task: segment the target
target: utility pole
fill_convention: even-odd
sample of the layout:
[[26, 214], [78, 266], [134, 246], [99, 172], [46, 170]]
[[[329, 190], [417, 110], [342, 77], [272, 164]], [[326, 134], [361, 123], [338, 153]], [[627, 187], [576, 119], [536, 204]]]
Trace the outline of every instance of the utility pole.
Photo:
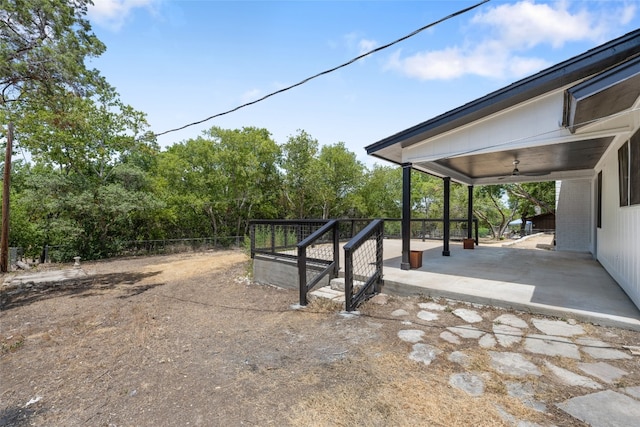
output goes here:
[[5, 156], [2, 201], [2, 213], [0, 245], [0, 271], [5, 274], [9, 269], [8, 255], [9, 249], [9, 197], [10, 187], [11, 165], [13, 134], [13, 125], [10, 121], [8, 125], [7, 142]]

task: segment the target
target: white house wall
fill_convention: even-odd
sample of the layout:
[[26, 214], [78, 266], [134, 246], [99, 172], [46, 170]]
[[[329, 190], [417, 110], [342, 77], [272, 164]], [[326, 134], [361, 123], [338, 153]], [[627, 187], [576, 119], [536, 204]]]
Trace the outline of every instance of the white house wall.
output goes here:
[[563, 95], [562, 90], [521, 104], [515, 108], [501, 112], [466, 126], [455, 129], [423, 143], [417, 143], [403, 150], [403, 162], [429, 161], [464, 154], [502, 151], [510, 147], [540, 145], [557, 143], [559, 138], [571, 136], [570, 132], [559, 125], [563, 114]]
[[592, 185], [591, 180], [581, 179], [583, 180], [566, 180], [556, 182], [557, 195], [556, 210], [556, 250], [561, 251], [591, 252], [591, 238], [592, 212], [591, 193]]
[[617, 150], [624, 141], [620, 141], [609, 153], [602, 164], [603, 183], [602, 190], [602, 227], [597, 230], [597, 258], [600, 263], [625, 291], [636, 306], [640, 307], [640, 205], [624, 207], [619, 206]]

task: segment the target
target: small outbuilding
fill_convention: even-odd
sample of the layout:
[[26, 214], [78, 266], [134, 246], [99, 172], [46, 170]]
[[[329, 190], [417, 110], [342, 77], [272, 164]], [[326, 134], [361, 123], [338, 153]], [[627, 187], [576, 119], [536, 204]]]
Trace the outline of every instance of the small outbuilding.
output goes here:
[[527, 223], [531, 223], [531, 233], [545, 232], [549, 233], [555, 231], [555, 213], [548, 212], [548, 213], [541, 214], [526, 218]]

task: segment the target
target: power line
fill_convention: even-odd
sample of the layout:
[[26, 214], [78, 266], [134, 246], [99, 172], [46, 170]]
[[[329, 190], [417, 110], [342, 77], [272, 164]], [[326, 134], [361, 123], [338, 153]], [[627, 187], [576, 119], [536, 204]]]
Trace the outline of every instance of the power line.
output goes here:
[[450, 19], [472, 10], [491, 0], [484, 0], [476, 4], [453, 13], [447, 16], [422, 27], [394, 41], [369, 51], [354, 58], [342, 64], [318, 73], [299, 82], [273, 92], [266, 95], [258, 99], [238, 106], [229, 110], [215, 114], [204, 119], [187, 124], [182, 126], [158, 133], [153, 134], [155, 137], [178, 131], [192, 126], [197, 125], [218, 117], [229, 114], [241, 109], [265, 100], [275, 95], [285, 92], [308, 82], [319, 77], [336, 71], [372, 54], [383, 50], [412, 37], [423, 31]]

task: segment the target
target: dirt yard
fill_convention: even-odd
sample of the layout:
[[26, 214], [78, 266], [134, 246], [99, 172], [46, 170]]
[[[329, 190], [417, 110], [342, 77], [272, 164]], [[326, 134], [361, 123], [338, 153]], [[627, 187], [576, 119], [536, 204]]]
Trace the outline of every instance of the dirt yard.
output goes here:
[[[11, 295], [1, 294], [0, 333], [2, 348], [0, 356], [0, 426], [238, 426], [243, 425], [350, 426], [426, 426], [511, 425], [500, 415], [497, 405], [519, 418], [545, 425], [582, 425], [552, 404], [575, 395], [576, 389], [541, 380], [536, 389], [548, 404], [546, 413], [535, 412], [507, 394], [502, 377], [488, 378], [484, 395], [475, 398], [449, 385], [449, 376], [460, 367], [443, 356], [427, 366], [407, 358], [412, 345], [397, 338], [404, 321], [389, 314], [397, 309], [414, 310], [422, 298], [391, 298], [383, 305], [367, 302], [357, 317], [341, 316], [339, 307], [317, 302], [300, 311], [290, 308], [297, 300], [297, 292], [252, 283], [248, 278], [250, 262], [244, 253], [237, 251], [216, 252], [114, 260], [81, 265], [88, 277], [71, 283]], [[453, 346], [437, 337], [445, 328], [461, 322], [447, 309], [436, 322], [412, 322], [425, 332], [425, 341], [450, 351]], [[618, 345], [640, 342], [639, 333], [585, 325], [585, 329]], [[485, 351], [478, 349], [477, 341], [456, 347], [473, 357], [472, 370], [489, 370]], [[491, 320], [506, 311], [484, 307], [480, 329], [491, 330]], [[633, 373], [624, 380], [640, 385], [637, 357], [619, 366]]]

